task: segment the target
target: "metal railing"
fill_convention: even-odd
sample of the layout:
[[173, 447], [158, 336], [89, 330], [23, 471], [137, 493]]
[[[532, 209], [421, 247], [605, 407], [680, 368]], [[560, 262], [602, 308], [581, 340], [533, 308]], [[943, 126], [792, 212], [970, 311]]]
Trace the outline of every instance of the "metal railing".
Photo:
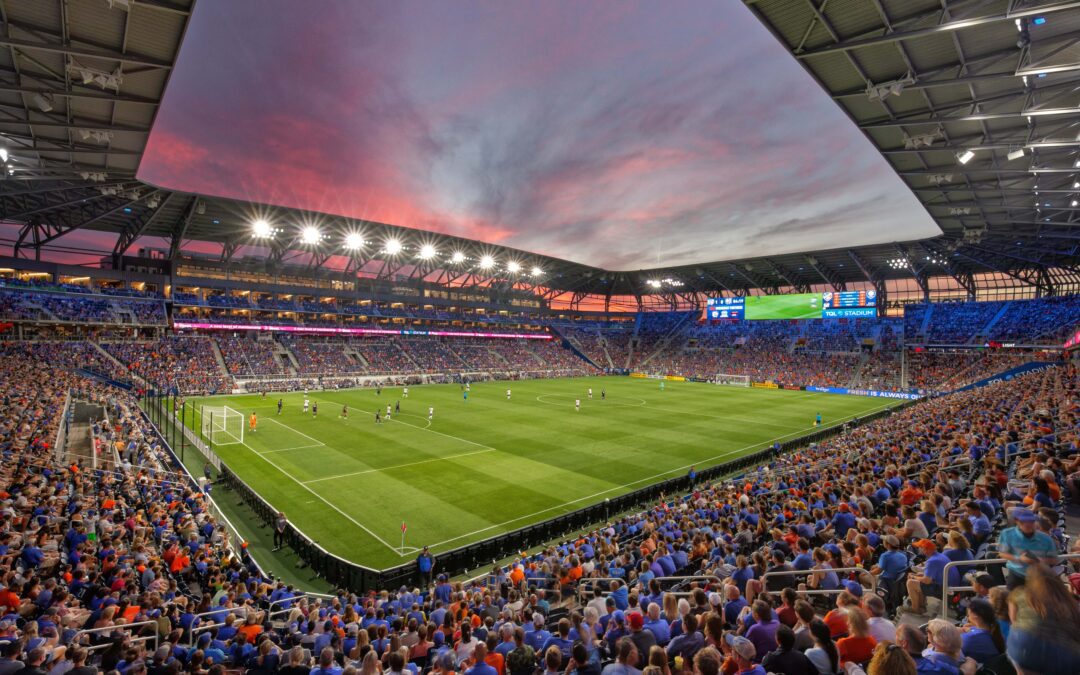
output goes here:
[[[987, 567], [993, 565], [1005, 565], [1008, 561], [1001, 558], [988, 559], [965, 561], [956, 561], [947, 563], [943, 568], [942, 603], [940, 614], [942, 618], [947, 618], [950, 592], [970, 591], [974, 589], [971, 585], [956, 586], [949, 586], [948, 573], [950, 569], [961, 566], [968, 567]], [[1059, 561], [1080, 559], [1080, 552], [1070, 554], [1060, 554], [1055, 557]]]
[[[766, 572], [761, 578], [763, 592], [767, 592], [767, 582], [768, 578], [784, 577], [807, 576], [817, 573], [826, 573], [830, 571], [835, 573], [848, 572], [855, 572], [869, 577], [871, 581], [871, 587], [863, 586], [864, 590], [868, 590], [872, 593], [876, 593], [877, 587], [877, 577], [868, 570], [860, 567], [852, 567], [850, 568], [836, 568], [824, 570], [794, 570], [778, 572]], [[846, 590], [842, 582], [837, 589], [795, 589], [797, 593], [804, 595], [837, 595]], [[862, 585], [861, 577], [857, 582]]]
[[[101, 635], [110, 635], [115, 632], [126, 632], [133, 628], [153, 625], [154, 629], [150, 635], [137, 636], [133, 634], [129, 640], [134, 643], [153, 642], [153, 647], [150, 651], [156, 651], [159, 643], [158, 634], [158, 623], [154, 621], [143, 621], [99, 628], [83, 629], [75, 633], [70, 640], [70, 644], [79, 644], [80, 639], [84, 636]], [[112, 646], [110, 642], [104, 642], [97, 645], [87, 646], [86, 651], [92, 652]]]

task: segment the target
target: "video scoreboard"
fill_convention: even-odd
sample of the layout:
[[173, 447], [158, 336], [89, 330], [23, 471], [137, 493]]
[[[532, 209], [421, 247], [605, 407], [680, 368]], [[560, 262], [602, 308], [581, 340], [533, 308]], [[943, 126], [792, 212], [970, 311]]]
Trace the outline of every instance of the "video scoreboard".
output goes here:
[[705, 312], [705, 320], [765, 320], [873, 317], [877, 315], [876, 290], [870, 290], [740, 297], [709, 298]]

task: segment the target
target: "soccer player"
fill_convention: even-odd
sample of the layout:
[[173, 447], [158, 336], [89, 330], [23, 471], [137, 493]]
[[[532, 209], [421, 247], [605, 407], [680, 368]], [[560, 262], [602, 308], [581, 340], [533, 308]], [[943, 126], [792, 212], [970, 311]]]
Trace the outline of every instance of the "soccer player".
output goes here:
[[375, 420], [376, 424], [381, 424], [381, 419], [379, 411], [377, 410], [375, 414]]
[[468, 391], [467, 389], [462, 392], [463, 394], [463, 399], [466, 403], [467, 402], [468, 396]]
[[511, 393], [512, 393], [510, 388], [509, 387], [506, 391], [506, 398], [508, 401], [511, 400]]
[[267, 391], [264, 389], [263, 388], [261, 396], [264, 401], [266, 399]]
[[381, 388], [382, 390], [381, 384], [378, 384], [376, 388], [376, 390], [377, 396], [381, 396]]
[[391, 414], [392, 408], [390, 404], [387, 404], [386, 409], [386, 414], [385, 416], [387, 420], [391, 420]]
[[814, 424], [815, 427], [820, 426], [822, 423], [822, 417], [820, 411], [816, 416]]
[[590, 400], [592, 400], [593, 396], [593, 391], [591, 387], [589, 387], [587, 393], [589, 401]]
[[303, 402], [303, 409], [302, 411], [304, 415], [306, 415], [308, 411], [309, 407], [309, 401], [305, 395], [305, 398]]
[[255, 412], [252, 412], [249, 418], [249, 431], [253, 433], [256, 432], [257, 422], [257, 417]]
[[283, 399], [281, 398], [280, 397], [277, 403], [277, 415], [281, 416], [283, 404]]
[[601, 401], [606, 400], [606, 389], [604, 388], [602, 388], [601, 393]]
[[318, 416], [317, 415], [318, 408], [317, 406], [317, 402], [313, 402], [312, 406], [312, 410], [313, 418]]
[[397, 400], [395, 404], [395, 408], [394, 410], [395, 414], [401, 413], [400, 412], [400, 400]]
[[580, 411], [580, 399], [575, 399], [575, 409], [576, 411]]
[[340, 416], [343, 419], [347, 420], [348, 416], [348, 409], [347, 405], [344, 405]]
[[467, 392], [471, 390], [471, 384], [468, 382], [466, 382], [465, 387], [465, 391]]
[[403, 387], [403, 398], [408, 398], [408, 395], [409, 391], [407, 386], [405, 387]]
[[659, 387], [660, 391], [664, 391], [665, 385], [665, 383], [662, 379], [659, 384]]
[[428, 419], [430, 422], [433, 418], [434, 412], [434, 408], [430, 406], [429, 405], [428, 414]]

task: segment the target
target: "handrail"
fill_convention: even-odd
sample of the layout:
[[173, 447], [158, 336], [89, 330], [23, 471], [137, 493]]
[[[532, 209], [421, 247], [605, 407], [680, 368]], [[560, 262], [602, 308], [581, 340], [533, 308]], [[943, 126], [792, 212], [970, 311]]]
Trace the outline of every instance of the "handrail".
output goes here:
[[[133, 636], [132, 641], [153, 641], [154, 645], [154, 650], [156, 650], [158, 645], [158, 623], [155, 621], [142, 621], [98, 628], [82, 629], [76, 632], [72, 637], [68, 644], [78, 644], [79, 639], [83, 636], [88, 636], [98, 634], [107, 634], [118, 631], [126, 631], [133, 628], [145, 626], [153, 626], [156, 628], [150, 636]], [[108, 643], [99, 645], [86, 647], [88, 652], [107, 647]]]
[[[810, 569], [808, 570], [795, 570], [776, 572], [766, 572], [760, 579], [764, 591], [767, 587], [766, 580], [770, 577], [774, 577], [804, 575], [810, 575], [816, 573], [823, 573], [829, 571], [836, 573], [843, 572], [856, 572], [860, 574], [869, 576], [872, 582], [869, 588], [870, 592], [876, 592], [877, 586], [877, 577], [864, 568], [858, 567], [851, 567], [847, 568], [831, 568], [827, 570]], [[809, 595], [821, 595], [838, 594], [847, 589], [842, 585], [836, 589], [813, 589], [797, 590], [798, 593]], [[861, 578], [858, 583], [862, 584]]]
[[714, 574], [702, 574], [700, 575], [688, 575], [676, 576], [654, 577], [654, 580], [659, 582], [672, 581], [679, 581], [677, 582], [702, 580], [715, 581], [717, 584], [722, 583], [722, 579]]
[[[1006, 564], [1008, 561], [1001, 558], [987, 559], [967, 561], [955, 561], [947, 563], [943, 568], [943, 583], [941, 617], [946, 619], [948, 607], [948, 599], [950, 591], [966, 591], [973, 590], [973, 586], [954, 586], [950, 587], [948, 579], [948, 571], [952, 568], [957, 567], [961, 565], [971, 567], [975, 566], [998, 565]], [[1060, 554], [1055, 557], [1059, 561], [1080, 559], [1080, 553], [1073, 553], [1069, 554]]]
[[[594, 593], [596, 590], [595, 586], [600, 582], [605, 582], [618, 581], [629, 588], [628, 582], [623, 578], [600, 577], [592, 578], [586, 578], [584, 577], [578, 580], [577, 588], [575, 593], [580, 603], [581, 595], [586, 585], [586, 581], [590, 583]], [[556, 584], [559, 584], [559, 580], [555, 579]], [[602, 595], [605, 591], [601, 591]]]

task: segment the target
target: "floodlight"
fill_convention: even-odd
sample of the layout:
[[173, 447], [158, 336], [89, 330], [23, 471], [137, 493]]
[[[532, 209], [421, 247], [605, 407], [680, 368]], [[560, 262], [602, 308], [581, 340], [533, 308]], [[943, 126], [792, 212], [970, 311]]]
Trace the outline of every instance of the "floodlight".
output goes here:
[[384, 247], [384, 251], [389, 255], [395, 255], [402, 250], [402, 245], [400, 241], [394, 238], [386, 240]]
[[8, 157], [9, 157], [8, 150], [5, 148], [0, 147], [0, 161], [7, 163]]
[[263, 219], [259, 219], [252, 223], [252, 234], [257, 238], [269, 238], [273, 236], [273, 229], [267, 221]]
[[424, 260], [431, 259], [437, 255], [437, 251], [433, 245], [429, 244], [423, 244], [420, 249], [418, 257]]
[[968, 149], [956, 155], [957, 161], [961, 164], [967, 164], [975, 155], [973, 150]]
[[1070, 202], [1071, 207], [1077, 207], [1080, 202], [1077, 202], [1079, 201], [1075, 199]]
[[459, 251], [455, 251], [452, 255], [451, 260], [454, 263], [460, 263], [464, 261], [466, 256], [463, 252]]
[[1075, 189], [1080, 189], [1080, 181], [1074, 181], [1073, 185], [1071, 186]]
[[309, 225], [303, 228], [301, 234], [301, 242], [310, 245], [316, 244], [321, 240], [322, 236], [321, 232], [317, 227]]
[[506, 265], [508, 272], [512, 273], [516, 273], [520, 272], [521, 268], [521, 264], [516, 261], [509, 261]]
[[356, 250], [362, 248], [365, 243], [361, 234], [357, 232], [350, 232], [345, 236], [344, 243], [345, 248], [351, 250]]
[[535, 277], [538, 277], [543, 275], [543, 269], [537, 266], [534, 266], [531, 271], [531, 275]]
[[495, 266], [495, 259], [490, 255], [483, 255], [479, 262], [479, 267], [483, 269], [489, 269]]
[[1010, 161], [1021, 158], [1026, 154], [1022, 148], [1011, 151], [1007, 154], [1007, 159]]

